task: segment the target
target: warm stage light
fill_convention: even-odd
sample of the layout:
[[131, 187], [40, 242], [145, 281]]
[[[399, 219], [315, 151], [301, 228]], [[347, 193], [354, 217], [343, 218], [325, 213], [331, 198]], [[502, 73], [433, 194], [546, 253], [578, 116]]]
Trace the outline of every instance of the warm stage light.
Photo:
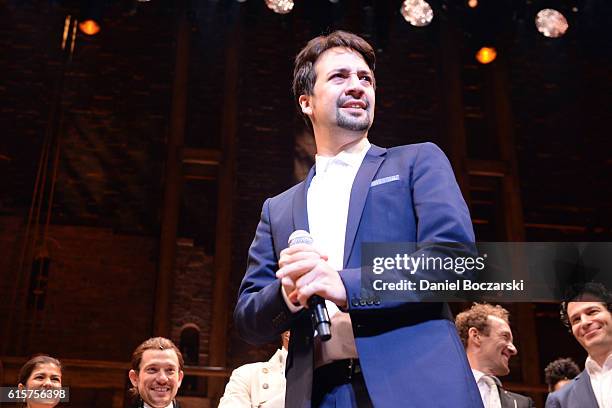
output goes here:
[[293, 8], [294, 4], [293, 0], [265, 0], [267, 7], [279, 14], [286, 14], [290, 12]]
[[476, 60], [482, 64], [488, 64], [495, 60], [497, 55], [496, 49], [492, 47], [481, 47], [476, 54]]
[[97, 22], [91, 19], [89, 19], [77, 24], [79, 25], [79, 29], [85, 34], [89, 35], [93, 35], [97, 34], [100, 30], [100, 27]]
[[412, 25], [418, 27], [422, 27], [430, 24], [433, 18], [433, 11], [430, 5], [426, 1], [422, 0], [405, 0], [402, 5], [400, 10], [402, 15], [405, 19], [408, 22]]
[[536, 27], [540, 33], [547, 37], [556, 38], [564, 35], [569, 26], [567, 21], [563, 14], [553, 9], [543, 9], [537, 13], [535, 20]]
[[478, 5], [478, 0], [469, 0], [468, 2], [468, 6], [471, 8], [476, 8]]

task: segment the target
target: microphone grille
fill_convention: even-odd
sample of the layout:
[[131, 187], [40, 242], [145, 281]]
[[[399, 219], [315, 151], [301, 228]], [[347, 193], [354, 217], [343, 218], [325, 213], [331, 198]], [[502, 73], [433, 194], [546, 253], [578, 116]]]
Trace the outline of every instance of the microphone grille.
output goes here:
[[308, 231], [302, 230], [295, 230], [290, 236], [288, 240], [288, 245], [291, 246], [299, 244], [307, 244], [312, 245], [314, 241], [312, 237], [309, 233]]

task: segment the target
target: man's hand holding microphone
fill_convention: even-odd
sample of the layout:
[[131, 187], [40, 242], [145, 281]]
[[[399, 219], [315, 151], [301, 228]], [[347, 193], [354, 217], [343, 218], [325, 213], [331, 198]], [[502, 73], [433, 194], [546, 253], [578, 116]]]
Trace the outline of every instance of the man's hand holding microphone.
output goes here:
[[291, 234], [289, 241], [289, 247], [280, 252], [279, 269], [276, 273], [277, 278], [281, 279], [281, 282], [290, 302], [313, 309], [313, 319], [315, 323], [315, 327], [324, 341], [330, 324], [325, 306], [323, 299], [327, 299], [341, 308], [347, 307], [346, 291], [338, 272], [329, 265], [327, 255], [313, 245], [313, 239], [307, 231], [299, 230]]

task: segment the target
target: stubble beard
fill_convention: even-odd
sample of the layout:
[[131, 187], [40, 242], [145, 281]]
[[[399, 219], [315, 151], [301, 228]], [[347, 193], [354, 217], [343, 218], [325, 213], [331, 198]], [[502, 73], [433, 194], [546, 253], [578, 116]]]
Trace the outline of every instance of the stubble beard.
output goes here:
[[351, 115], [342, 112], [341, 108], [337, 108], [336, 120], [339, 127], [347, 130], [354, 131], [365, 131], [369, 129], [371, 125], [370, 117], [370, 113], [366, 110], [366, 116], [355, 117]]

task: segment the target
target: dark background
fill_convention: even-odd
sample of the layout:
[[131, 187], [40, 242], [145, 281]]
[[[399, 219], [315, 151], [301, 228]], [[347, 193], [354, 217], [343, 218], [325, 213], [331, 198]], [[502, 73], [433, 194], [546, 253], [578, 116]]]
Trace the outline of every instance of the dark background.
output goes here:
[[[377, 110], [370, 141], [385, 146], [430, 141], [439, 144], [449, 157], [470, 208], [478, 241], [612, 241], [612, 143], [607, 126], [612, 118], [608, 97], [612, 94], [611, 3], [604, 0], [556, 1], [554, 6], [566, 15], [571, 28], [559, 39], [543, 38], [533, 23], [536, 12], [553, 1], [481, 0], [476, 10], [459, 1], [431, 1], [435, 20], [425, 28], [412, 27], [399, 14], [401, 1], [298, 0], [292, 13], [280, 16], [267, 9], [263, 1], [197, 0], [190, 1], [100, 1], [97, 14], [102, 30], [92, 37], [78, 31], [70, 53], [71, 24], [66, 47], [61, 46], [66, 18], [82, 20], [88, 10], [78, 1], [0, 1], [0, 312], [0, 383], [14, 386], [17, 368], [33, 353], [46, 352], [67, 362], [66, 382], [71, 388], [71, 406], [123, 407], [128, 363], [133, 348], [154, 333], [164, 335], [180, 344], [190, 365], [233, 368], [248, 361], [266, 360], [276, 347], [254, 348], [240, 340], [233, 329], [231, 313], [263, 200], [284, 190], [301, 178], [312, 161], [312, 139], [296, 113], [290, 91], [293, 57], [309, 38], [332, 29], [346, 29], [366, 37], [377, 49]], [[543, 367], [554, 358], [572, 355], [582, 367], [585, 353], [559, 323], [556, 303], [508, 303], [519, 355], [511, 361], [512, 374], [503, 379], [507, 388], [532, 395], [543, 406]], [[222, 394], [224, 379], [193, 371], [180, 392], [203, 403], [213, 402]], [[499, 57], [487, 66], [475, 62], [474, 52], [484, 44], [496, 45]]]

